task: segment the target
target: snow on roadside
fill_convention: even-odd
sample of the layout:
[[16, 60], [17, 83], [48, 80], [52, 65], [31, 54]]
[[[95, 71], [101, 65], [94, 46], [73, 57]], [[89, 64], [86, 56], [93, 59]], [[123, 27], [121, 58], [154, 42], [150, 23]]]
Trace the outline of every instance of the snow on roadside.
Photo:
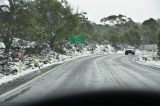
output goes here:
[[[110, 45], [104, 46], [106, 45], [96, 45], [96, 49], [93, 52], [93, 54], [91, 51], [87, 50], [88, 49], [84, 47], [82, 51], [81, 52], [75, 51], [74, 52], [72, 51], [70, 55], [70, 56], [63, 55], [56, 53], [53, 52], [46, 54], [45, 58], [41, 59], [39, 58], [41, 57], [25, 57], [25, 58], [22, 69], [23, 69], [22, 73], [19, 73], [15, 75], [9, 75], [7, 76], [0, 74], [0, 85], [2, 85], [2, 84], [10, 82], [19, 78], [27, 75], [28, 74], [35, 72], [38, 72], [39, 71], [39, 67], [37, 67], [40, 66], [40, 69], [45, 68], [51, 66], [55, 64], [58, 64], [73, 60], [77, 58], [91, 55], [98, 54], [110, 54], [114, 52], [114, 50]], [[19, 63], [17, 62], [16, 62], [11, 63], [15, 65], [12, 66], [12, 69], [17, 69], [18, 71], [19, 67]], [[33, 65], [35, 65], [36, 62], [39, 65], [36, 67]], [[19, 39], [15, 39], [16, 43]], [[44, 64], [44, 61], [46, 61], [48, 62]], [[30, 65], [30, 67], [27, 66]]]
[[117, 51], [117, 54], [124, 54], [126, 52], [122, 51]]
[[32, 72], [34, 72], [38, 70], [39, 69], [31, 69], [33, 70], [29, 69], [31, 70], [24, 71], [21, 73], [16, 74], [18, 75], [14, 75], [4, 76], [0, 78], [0, 85], [2, 85], [2, 84], [10, 82], [22, 76], [24, 76]]
[[4, 76], [3, 74], [0, 74], [0, 78]]
[[[16, 75], [11, 75], [5, 76], [1, 74], [0, 75], [0, 85], [2, 85], [2, 84], [10, 82], [17, 79], [18, 78], [26, 75], [33, 72], [38, 72], [39, 70], [38, 66], [37, 68], [32, 69], [32, 68], [27, 69], [21, 73], [19, 73]], [[51, 66], [55, 64], [59, 64], [65, 62], [67, 60], [68, 61], [72, 59], [70, 56], [68, 56], [60, 55], [60, 59], [55, 61], [52, 63], [53, 62], [46, 64], [44, 64], [43, 67], [40, 68], [45, 68]], [[16, 68], [18, 68], [17, 66]]]
[[[86, 56], [86, 54], [84, 55], [75, 56], [73, 57], [74, 56], [59, 55], [59, 59], [54, 59], [47, 64], [43, 64], [43, 66], [39, 69], [38, 67], [36, 68], [31, 67], [31, 68], [25, 70], [24, 72], [24, 69], [22, 73], [18, 73], [17, 75], [11, 75], [5, 76], [1, 74], [0, 75], [0, 85], [2, 85], [2, 84], [10, 82], [19, 78], [25, 76], [30, 73], [35, 72], [37, 72], [41, 69], [51, 66], [56, 64], [60, 64], [65, 62], [73, 60], [80, 57]], [[13, 67], [17, 69], [18, 69], [18, 65], [16, 66]]]
[[158, 56], [157, 56], [152, 53], [147, 53], [145, 54], [139, 55], [132, 60], [136, 62], [137, 62], [137, 63], [149, 66], [160, 68], [160, 59], [158, 59]]

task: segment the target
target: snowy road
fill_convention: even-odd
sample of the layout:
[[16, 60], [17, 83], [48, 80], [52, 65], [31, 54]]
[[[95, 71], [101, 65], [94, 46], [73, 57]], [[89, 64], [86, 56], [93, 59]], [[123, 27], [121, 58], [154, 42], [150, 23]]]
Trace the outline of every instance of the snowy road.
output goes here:
[[156, 90], [160, 89], [160, 70], [158, 69], [154, 69], [147, 67], [143, 66], [133, 62], [132, 59], [135, 56], [126, 56], [122, 55], [117, 55], [94, 56], [80, 58], [75, 61], [68, 62], [52, 70], [44, 76], [38, 79], [31, 84], [26, 86], [29, 88], [20, 94], [10, 99], [9, 101], [14, 102], [29, 102], [32, 100], [39, 99], [37, 98], [47, 96], [51, 95], [56, 97], [60, 95], [73, 93], [76, 92], [81, 92], [89, 90], [89, 91], [93, 90], [114, 89], [129, 89]]

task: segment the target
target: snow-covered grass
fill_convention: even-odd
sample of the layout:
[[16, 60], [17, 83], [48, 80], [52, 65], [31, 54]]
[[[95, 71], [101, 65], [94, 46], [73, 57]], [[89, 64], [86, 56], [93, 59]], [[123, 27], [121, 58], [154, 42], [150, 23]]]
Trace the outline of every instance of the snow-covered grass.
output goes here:
[[[41, 68], [45, 68], [51, 66], [55, 64], [59, 64], [64, 62], [67, 61], [71, 60], [72, 59], [71, 56], [60, 55], [60, 59], [58, 60], [59, 59], [55, 60], [57, 59], [51, 61], [51, 62], [47, 64], [43, 64], [43, 66], [39, 69], [38, 67], [30, 68], [27, 69], [22, 71], [22, 72], [15, 75], [11, 75], [5, 76], [1, 74], [0, 75], [0, 85], [14, 80], [20, 77], [25, 76], [30, 73], [38, 71], [40, 71]], [[15, 65], [15, 68], [18, 68], [18, 66], [16, 67]]]
[[143, 51], [145, 52], [142, 52], [135, 58], [133, 60], [138, 63], [141, 64], [149, 66], [157, 67], [160, 68], [160, 57], [154, 54], [156, 53], [152, 52], [149, 52]]

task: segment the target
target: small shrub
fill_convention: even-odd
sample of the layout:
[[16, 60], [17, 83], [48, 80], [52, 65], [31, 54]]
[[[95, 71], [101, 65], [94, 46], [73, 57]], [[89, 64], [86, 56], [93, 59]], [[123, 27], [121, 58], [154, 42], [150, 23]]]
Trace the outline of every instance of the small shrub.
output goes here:
[[34, 67], [39, 67], [39, 66], [38, 62], [35, 62], [34, 65]]
[[46, 61], [43, 61], [43, 64], [47, 64], [48, 63], [47, 59]]
[[15, 75], [16, 73], [17, 75], [18, 71], [19, 70], [15, 69], [11, 71], [11, 74]]
[[104, 49], [101, 51], [106, 52], [108, 52]]
[[66, 53], [63, 49], [59, 47], [55, 47], [55, 51], [58, 53], [63, 54], [65, 55]]
[[157, 57], [153, 56], [152, 58], [155, 62], [157, 59]]
[[147, 61], [148, 60], [147, 57], [142, 57], [143, 60]]

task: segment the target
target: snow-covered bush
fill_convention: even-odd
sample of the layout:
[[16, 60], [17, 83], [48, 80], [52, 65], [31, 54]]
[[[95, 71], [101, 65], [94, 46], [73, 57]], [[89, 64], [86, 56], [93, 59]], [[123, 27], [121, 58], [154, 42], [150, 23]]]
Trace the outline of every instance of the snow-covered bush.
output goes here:
[[160, 60], [160, 56], [156, 56], [158, 55], [154, 56], [151, 58], [155, 61], [156, 61]]
[[65, 55], [66, 53], [64, 49], [60, 47], [55, 47], [55, 51], [58, 53], [63, 54]]
[[[158, 61], [160, 58], [159, 56], [155, 55], [146, 55], [141, 57], [143, 61]], [[139, 59], [140, 59], [140, 57], [136, 58]]]
[[149, 59], [146, 57], [142, 57], [142, 61], [143, 60], [147, 61]]
[[50, 62], [48, 60], [44, 60], [43, 63], [44, 64], [46, 64]]
[[56, 60], [57, 58], [59, 61], [60, 58], [58, 53], [56, 56]]
[[34, 67], [39, 67], [39, 63], [38, 62], [34, 62]]

